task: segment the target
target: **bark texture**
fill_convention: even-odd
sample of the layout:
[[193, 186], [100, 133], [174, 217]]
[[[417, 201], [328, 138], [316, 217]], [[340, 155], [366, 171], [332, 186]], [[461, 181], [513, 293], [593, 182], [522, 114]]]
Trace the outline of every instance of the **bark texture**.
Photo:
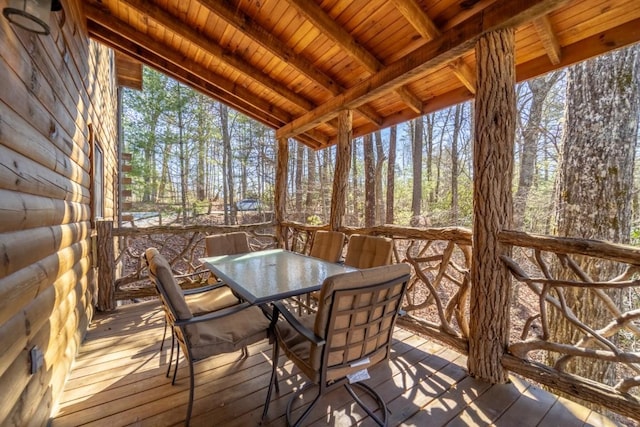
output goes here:
[[345, 211], [345, 201], [346, 189], [348, 182], [350, 163], [350, 157], [352, 133], [352, 110], [344, 110], [338, 116], [338, 140], [336, 152], [336, 161], [333, 185], [330, 219], [330, 230], [337, 230], [341, 227]]
[[508, 382], [508, 374], [501, 364], [501, 358], [507, 348], [509, 332], [510, 282], [509, 273], [499, 258], [503, 254], [510, 255], [510, 247], [499, 244], [498, 233], [504, 228], [510, 228], [512, 220], [512, 197], [511, 190], [515, 129], [515, 98], [514, 29], [505, 29], [487, 34], [479, 39], [476, 45], [478, 87], [475, 104], [474, 173], [474, 237], [471, 274], [473, 284], [470, 301], [470, 333], [468, 367], [472, 376], [495, 383]]
[[[618, 243], [628, 243], [630, 234], [634, 157], [638, 126], [639, 101], [638, 46], [632, 47], [581, 63], [569, 69], [565, 126], [562, 143], [562, 156], [557, 191], [556, 234], [563, 237], [576, 237], [607, 240]], [[580, 319], [596, 329], [611, 319], [611, 314], [601, 300], [590, 290], [570, 288], [565, 294], [569, 306]], [[613, 381], [614, 373], [609, 364], [577, 359], [566, 366], [570, 372], [607, 383]], [[552, 340], [562, 342], [576, 342], [582, 335], [552, 309]], [[578, 260], [581, 267], [593, 280], [608, 280], [619, 272], [612, 265], [583, 258]], [[619, 291], [608, 291], [609, 296], [620, 306], [621, 296]]]

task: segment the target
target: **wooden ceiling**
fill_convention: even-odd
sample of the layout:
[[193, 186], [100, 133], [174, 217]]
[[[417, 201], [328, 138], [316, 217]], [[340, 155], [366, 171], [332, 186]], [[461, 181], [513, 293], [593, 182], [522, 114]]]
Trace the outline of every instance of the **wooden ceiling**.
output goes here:
[[475, 90], [475, 41], [486, 31], [512, 26], [516, 28], [516, 70], [518, 82], [640, 40], [640, 0], [243, 0], [85, 0], [83, 4], [90, 36], [117, 51], [171, 76], [276, 130], [276, 137], [294, 137], [316, 150], [335, 143], [337, 132], [336, 116], [343, 109], [353, 109], [353, 136], [359, 136], [473, 98]]

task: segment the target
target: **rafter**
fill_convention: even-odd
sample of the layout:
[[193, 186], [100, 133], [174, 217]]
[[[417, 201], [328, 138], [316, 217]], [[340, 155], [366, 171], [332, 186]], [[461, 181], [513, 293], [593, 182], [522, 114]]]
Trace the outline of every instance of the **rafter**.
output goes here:
[[146, 17], [156, 22], [171, 32], [189, 41], [199, 48], [231, 67], [243, 75], [256, 81], [267, 89], [274, 92], [307, 111], [314, 108], [315, 104], [284, 86], [263, 72], [257, 69], [241, 57], [220, 47], [215, 41], [208, 38], [205, 34], [185, 25], [174, 16], [159, 7], [153, 3], [146, 0], [123, 0], [129, 7]]
[[380, 71], [347, 91], [281, 128], [276, 133], [276, 138], [292, 136], [312, 128], [336, 116], [338, 111], [345, 108], [353, 108], [378, 97], [424, 75], [432, 70], [460, 57], [474, 47], [476, 40], [484, 33], [506, 27], [515, 27], [527, 21], [548, 13], [566, 2], [566, 0], [531, 0], [527, 2], [515, 2], [507, 0], [499, 0], [489, 6], [469, 19], [443, 33], [441, 37], [426, 44]]
[[549, 17], [545, 15], [533, 21], [533, 23], [537, 33], [552, 64], [557, 65], [561, 62], [561, 48], [551, 24]]
[[449, 67], [456, 76], [471, 93], [474, 94], [476, 93], [476, 77], [475, 72], [470, 66], [466, 64], [462, 58], [452, 61], [449, 65]]
[[[304, 75], [327, 90], [335, 96], [346, 89], [329, 76], [324, 73], [303, 56], [287, 46], [240, 10], [223, 1], [215, 0], [200, 0], [201, 4], [214, 14], [260, 45], [281, 60], [287, 63]], [[382, 117], [372, 108], [364, 105], [356, 110], [370, 121], [379, 126], [382, 124]]]
[[[88, 27], [90, 36], [118, 51], [123, 53], [180, 81], [195, 88], [274, 129], [291, 120], [292, 116], [287, 112], [255, 97], [251, 92], [239, 85], [231, 83], [198, 64], [185, 64], [184, 59], [180, 54], [169, 50], [164, 46], [145, 35], [103, 13], [92, 5], [85, 5], [85, 12], [88, 19]], [[312, 146], [318, 147], [328, 145], [329, 138], [317, 132], [312, 132], [296, 137]]]
[[[357, 40], [335, 21], [317, 4], [313, 1], [301, 0], [286, 0], [292, 5], [304, 16], [325, 34], [342, 47], [345, 51], [362, 65], [370, 72], [375, 73], [381, 70], [385, 65], [380, 61], [357, 41]], [[394, 89], [405, 103], [418, 114], [422, 114], [422, 102], [407, 88], [398, 87]]]
[[397, 10], [401, 12], [402, 14], [423, 38], [430, 40], [437, 38], [441, 33], [433, 21], [429, 17], [416, 0], [391, 0]]

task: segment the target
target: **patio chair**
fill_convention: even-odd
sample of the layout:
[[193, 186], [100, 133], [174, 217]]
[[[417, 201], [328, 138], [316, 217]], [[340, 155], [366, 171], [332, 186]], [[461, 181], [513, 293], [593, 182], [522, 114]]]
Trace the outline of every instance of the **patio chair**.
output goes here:
[[[193, 289], [184, 290], [185, 299], [191, 311], [194, 315], [219, 310], [240, 303], [239, 299], [235, 296], [229, 288], [211, 274], [214, 280], [213, 284]], [[244, 232], [233, 232], [231, 233], [207, 236], [205, 239], [205, 247], [207, 256], [229, 255], [250, 252], [251, 250], [248, 241], [248, 235]], [[173, 356], [175, 348], [175, 337], [172, 332], [172, 341], [169, 362], [166, 375], [168, 377], [170, 373], [173, 362]], [[176, 363], [172, 383], [175, 383], [175, 379], [179, 360], [179, 347], [176, 356]], [[166, 320], [160, 352], [162, 350], [166, 337], [167, 325]], [[203, 272], [198, 272], [195, 274], [200, 274]]]
[[186, 302], [183, 292], [177, 283], [165, 258], [154, 247], [146, 250], [146, 256], [149, 267], [149, 273], [157, 285], [163, 305], [169, 314], [168, 319], [178, 341], [189, 363], [190, 385], [186, 421], [187, 426], [191, 417], [194, 393], [194, 363], [215, 355], [243, 349], [243, 357], [246, 346], [266, 338], [269, 322], [261, 309], [248, 303], [243, 303], [197, 316], [194, 316]]
[[[410, 267], [406, 264], [397, 264], [330, 276], [324, 281], [320, 295], [318, 312], [314, 315], [298, 317], [287, 310], [281, 302], [274, 303], [271, 331], [276, 340], [273, 347], [272, 373], [262, 417], [263, 422], [267, 415], [273, 388], [278, 392], [277, 367], [280, 347], [310, 381], [290, 398], [286, 412], [288, 425], [300, 425], [323, 396], [343, 385], [356, 402], [378, 425], [385, 425], [387, 420], [386, 404], [377, 392], [367, 385], [357, 381], [350, 383], [349, 376], [370, 368], [387, 359], [389, 355], [393, 330], [410, 275]], [[310, 387], [317, 387], [317, 393], [311, 403], [295, 422], [291, 422], [292, 404]], [[381, 409], [382, 417], [378, 418], [353, 390], [354, 386], [373, 397]], [[281, 313], [286, 321], [277, 321]]]
[[341, 258], [346, 236], [344, 233], [337, 231], [323, 230], [319, 230], [314, 233], [312, 245], [309, 255], [318, 258], [331, 262], [338, 262]]
[[248, 236], [246, 232], [239, 231], [230, 233], [207, 236], [205, 239], [205, 244], [207, 256], [211, 257], [216, 256], [238, 254], [252, 252], [248, 240]]
[[392, 239], [381, 236], [372, 236], [355, 234], [350, 236], [347, 248], [347, 252], [345, 258], [345, 265], [360, 268], [371, 268], [390, 264], [393, 252], [393, 243]]

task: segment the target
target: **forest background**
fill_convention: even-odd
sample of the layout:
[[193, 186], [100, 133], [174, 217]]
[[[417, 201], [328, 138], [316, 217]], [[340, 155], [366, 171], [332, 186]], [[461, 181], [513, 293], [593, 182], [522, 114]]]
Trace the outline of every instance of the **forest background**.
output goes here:
[[[234, 224], [246, 217], [236, 209], [239, 200], [258, 199], [260, 213], [269, 213], [273, 208], [276, 155], [274, 131], [219, 103], [149, 68], [144, 68], [144, 91], [124, 90], [123, 119], [125, 150], [132, 153], [132, 189], [134, 210], [175, 212], [184, 223], [198, 215], [219, 213], [221, 223]], [[472, 226], [472, 132], [473, 102], [466, 102], [354, 140], [345, 223], [350, 226], [371, 226], [383, 223], [418, 226]], [[515, 229], [553, 235], [555, 214], [559, 201], [558, 182], [568, 111], [567, 86], [586, 65], [586, 74], [602, 73], [616, 75], [614, 71], [596, 70], [597, 60], [549, 74], [517, 85], [517, 121], [514, 182]], [[315, 151], [291, 139], [287, 207], [288, 219], [313, 224], [328, 223], [336, 148]], [[620, 114], [636, 122], [632, 143], [632, 160], [619, 175], [625, 175], [633, 189], [628, 193], [630, 225], [625, 241], [640, 242], [638, 195], [640, 180], [636, 166], [638, 106], [629, 106], [623, 99]], [[622, 53], [631, 52], [630, 66], [634, 76], [627, 83], [637, 85], [637, 46], [598, 59], [606, 67], [620, 67]], [[614, 116], [611, 111], [601, 111], [599, 119], [614, 144], [619, 143], [629, 145], [630, 141], [615, 141]], [[621, 84], [615, 81], [609, 84], [597, 83], [595, 88], [586, 88], [585, 92], [595, 99], [613, 91], [609, 85]], [[587, 139], [592, 137], [590, 128], [578, 125], [571, 132], [584, 132]]]

